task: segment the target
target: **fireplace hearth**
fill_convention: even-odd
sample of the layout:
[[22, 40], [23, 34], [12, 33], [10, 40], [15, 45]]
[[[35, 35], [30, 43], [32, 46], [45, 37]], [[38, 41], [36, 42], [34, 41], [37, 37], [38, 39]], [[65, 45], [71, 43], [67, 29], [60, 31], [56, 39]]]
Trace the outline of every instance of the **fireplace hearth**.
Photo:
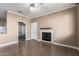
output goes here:
[[51, 39], [51, 32], [42, 32], [42, 40], [47, 41], [49, 41], [50, 43]]

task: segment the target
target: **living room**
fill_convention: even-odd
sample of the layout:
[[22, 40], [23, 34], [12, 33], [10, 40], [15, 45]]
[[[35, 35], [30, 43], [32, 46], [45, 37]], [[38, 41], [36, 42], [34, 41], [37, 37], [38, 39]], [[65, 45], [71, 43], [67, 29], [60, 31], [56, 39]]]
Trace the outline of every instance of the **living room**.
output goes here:
[[79, 4], [77, 3], [0, 3], [0, 12], [1, 10], [0, 15], [0, 55], [5, 56], [78, 56], [79, 54], [79, 39], [78, 34], [79, 36], [79, 29], [78, 31], [79, 27], [79, 20], [78, 22], [79, 18], [78, 16], [79, 14]]

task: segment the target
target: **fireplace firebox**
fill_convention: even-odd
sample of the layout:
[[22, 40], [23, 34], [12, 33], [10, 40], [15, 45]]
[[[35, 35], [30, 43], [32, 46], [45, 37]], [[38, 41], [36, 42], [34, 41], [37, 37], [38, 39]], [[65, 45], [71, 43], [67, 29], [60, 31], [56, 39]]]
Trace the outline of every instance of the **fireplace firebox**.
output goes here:
[[51, 32], [42, 32], [42, 40], [49, 41], [50, 43], [51, 39]]

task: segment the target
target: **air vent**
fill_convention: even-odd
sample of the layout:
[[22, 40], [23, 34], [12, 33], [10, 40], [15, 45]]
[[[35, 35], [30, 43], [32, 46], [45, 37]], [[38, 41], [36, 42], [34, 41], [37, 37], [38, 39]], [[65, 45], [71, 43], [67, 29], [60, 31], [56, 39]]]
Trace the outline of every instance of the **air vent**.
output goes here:
[[49, 27], [47, 28], [39, 28], [42, 29], [53, 29]]
[[24, 13], [22, 11], [18, 11], [20, 13]]

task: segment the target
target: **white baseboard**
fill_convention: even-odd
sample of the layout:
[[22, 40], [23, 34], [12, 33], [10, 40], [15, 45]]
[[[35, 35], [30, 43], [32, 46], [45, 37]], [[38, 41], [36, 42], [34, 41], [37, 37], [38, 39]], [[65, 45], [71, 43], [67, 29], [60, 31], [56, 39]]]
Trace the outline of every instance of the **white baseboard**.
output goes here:
[[16, 43], [18, 43], [18, 41], [14, 41], [16, 42], [12, 42], [5, 44], [0, 45], [0, 47], [3, 47], [9, 45]]
[[[0, 47], [3, 47], [9, 45], [16, 43], [18, 43], [18, 41], [14, 41], [16, 42], [5, 43], [7, 44], [1, 44]], [[29, 39], [31, 38], [27, 39], [25, 40], [31, 40]]]
[[58, 43], [53, 43], [53, 44], [66, 47], [79, 50], [79, 48], [74, 46], [67, 45]]
[[[0, 47], [2, 47], [13, 44], [18, 43], [18, 41], [14, 41], [14, 42], [7, 43], [5, 44], [1, 44]], [[27, 40], [31, 40], [30, 37], [29, 39], [25, 39]]]
[[75, 49], [79, 51], [79, 48], [74, 46], [67, 45], [58, 43], [53, 42], [49, 42], [42, 40], [37, 39], [39, 40], [36, 41], [40, 41], [49, 43], [61, 46], [70, 48]]

